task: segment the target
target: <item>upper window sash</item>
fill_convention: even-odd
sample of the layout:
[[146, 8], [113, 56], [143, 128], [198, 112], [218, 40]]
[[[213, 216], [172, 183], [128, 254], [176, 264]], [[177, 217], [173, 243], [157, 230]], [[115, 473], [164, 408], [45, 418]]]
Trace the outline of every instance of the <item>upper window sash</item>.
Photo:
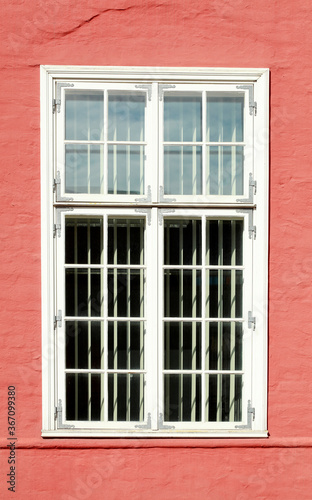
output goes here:
[[250, 113], [249, 98], [250, 89], [232, 84], [194, 84], [121, 83], [108, 82], [102, 83], [79, 82], [73, 81], [55, 85], [60, 97], [55, 107], [56, 133], [57, 138], [55, 176], [56, 182], [55, 201], [67, 202], [142, 203], [203, 203], [230, 204], [250, 203], [250, 179], [254, 177], [253, 152], [254, 116]]

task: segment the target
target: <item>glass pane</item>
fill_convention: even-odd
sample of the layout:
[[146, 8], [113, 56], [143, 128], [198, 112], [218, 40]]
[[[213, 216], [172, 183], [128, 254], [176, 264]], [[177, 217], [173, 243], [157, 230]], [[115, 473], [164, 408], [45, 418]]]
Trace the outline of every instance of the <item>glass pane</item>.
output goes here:
[[108, 269], [108, 316], [113, 317], [142, 317], [144, 314], [144, 270], [140, 269], [133, 270], [129, 269]]
[[103, 375], [82, 373], [77, 374], [71, 373], [66, 375], [66, 420], [75, 420], [96, 421], [103, 420], [103, 406], [104, 402], [103, 398], [104, 390], [104, 380]]
[[164, 297], [164, 301], [165, 317], [201, 317], [201, 271], [193, 270], [164, 270], [164, 288], [165, 292]]
[[102, 270], [98, 269], [66, 269], [65, 283], [66, 303], [66, 316], [102, 316], [102, 304], [103, 300], [102, 291]]
[[193, 322], [166, 322], [164, 330], [164, 366], [166, 370], [199, 369], [201, 368], [201, 324]]
[[164, 421], [189, 421], [193, 422], [201, 420], [201, 376], [193, 374], [166, 374], [164, 377], [164, 392], [165, 396], [164, 415]]
[[215, 97], [207, 96], [207, 141], [212, 142], [243, 142], [243, 123], [244, 101], [244, 97]]
[[242, 318], [242, 300], [243, 278], [241, 270], [208, 270], [206, 279], [207, 285], [206, 313], [206, 317], [215, 318]]
[[102, 218], [95, 219], [79, 218], [72, 218], [66, 217], [65, 228], [65, 262], [68, 264], [101, 264], [102, 260], [103, 246], [103, 225]]
[[165, 194], [173, 194], [194, 195], [202, 193], [202, 146], [164, 146], [164, 190]]
[[103, 139], [103, 91], [81, 91], [65, 90], [65, 140], [99, 140]]
[[110, 321], [108, 324], [108, 369], [144, 369], [144, 322], [116, 321]]
[[242, 323], [228, 322], [216, 323], [218, 322], [206, 322], [206, 361], [205, 365], [207, 370], [242, 370]]
[[116, 93], [108, 95], [108, 141], [144, 141], [145, 117], [145, 104], [146, 99], [145, 95], [132, 93], [126, 94], [114, 94]]
[[144, 415], [144, 376], [141, 374], [115, 374], [108, 374], [108, 419], [111, 421], [143, 421]]
[[71, 369], [77, 368], [82, 369], [100, 369], [104, 367], [103, 338], [103, 323], [96, 321], [66, 321], [66, 368]]
[[144, 194], [144, 185], [145, 151], [144, 146], [134, 145], [136, 146], [116, 145], [108, 145], [108, 193], [113, 194]]
[[169, 95], [164, 95], [164, 141], [176, 142], [178, 141], [197, 142], [202, 140], [202, 100], [201, 95], [196, 96], [192, 95], [185, 96]]
[[108, 264], [144, 265], [144, 237], [145, 219], [114, 219], [110, 218], [108, 221]]
[[243, 171], [244, 149], [242, 146], [209, 146], [207, 149], [207, 193], [213, 195], [243, 195]]
[[165, 265], [201, 265], [201, 220], [175, 219], [164, 219], [164, 261]]
[[81, 145], [67, 144], [65, 147], [65, 190], [67, 193], [94, 194], [98, 194], [103, 192], [103, 147], [96, 145]]
[[211, 220], [207, 219], [206, 226], [206, 265], [242, 265], [243, 261], [243, 220]]
[[206, 418], [208, 421], [227, 422], [234, 422], [242, 420], [242, 375], [226, 375], [222, 374], [216, 375], [206, 375]]

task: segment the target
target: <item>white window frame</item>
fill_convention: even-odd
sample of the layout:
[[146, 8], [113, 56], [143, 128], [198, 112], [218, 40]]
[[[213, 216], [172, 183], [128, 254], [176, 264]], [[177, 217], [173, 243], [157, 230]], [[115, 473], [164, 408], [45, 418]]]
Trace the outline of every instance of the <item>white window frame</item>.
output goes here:
[[[269, 70], [264, 69], [103, 67], [41, 66], [41, 202], [42, 224], [41, 242], [42, 250], [42, 328], [43, 394], [42, 435], [46, 437], [120, 436], [135, 437], [267, 437], [267, 338], [268, 236], [268, 188], [269, 170], [268, 166], [269, 122]], [[150, 401], [152, 429], [140, 429], [126, 423], [116, 422], [105, 428], [98, 422], [79, 426], [79, 422], [61, 422], [62, 417], [58, 401], [64, 397], [60, 374], [62, 366], [57, 349], [62, 352], [63, 332], [61, 327], [54, 329], [54, 323], [57, 313], [55, 281], [56, 275], [56, 247], [60, 245], [61, 239], [53, 237], [54, 224], [60, 223], [63, 231], [66, 205], [63, 180], [62, 161], [57, 148], [55, 116], [52, 107], [57, 82], [78, 82], [82, 89], [103, 84], [113, 87], [116, 81], [119, 87], [128, 89], [130, 84], [151, 85], [152, 96], [147, 113], [156, 113], [158, 104], [157, 84], [176, 85], [175, 89], [168, 88], [166, 92], [191, 89], [200, 91], [208, 83], [215, 92], [223, 88], [233, 91], [240, 86], [240, 92], [245, 94], [245, 124], [249, 124], [245, 154], [246, 160], [253, 166], [245, 168], [244, 196], [175, 196], [174, 208], [170, 201], [171, 196], [161, 196], [158, 189], [152, 189], [152, 199], [146, 199], [148, 186], [160, 186], [163, 170], [161, 148], [161, 142], [150, 144], [148, 154], [155, 159], [149, 172], [145, 177], [145, 194], [141, 196], [101, 196], [92, 198], [93, 208], [88, 207], [89, 195], [77, 195], [71, 204], [72, 214], [83, 214], [92, 211], [92, 215], [107, 213], [133, 214], [136, 207], [142, 210], [141, 216], [148, 218], [146, 227], [149, 232], [158, 233], [158, 249], [147, 245], [147, 263], [161, 258], [162, 236], [158, 210], [173, 207], [180, 216], [238, 217], [244, 219], [245, 239], [250, 236], [252, 247], [252, 262], [247, 267], [252, 268], [252, 280], [250, 298], [252, 302], [251, 316], [255, 318], [255, 323], [247, 324], [249, 307], [244, 312], [244, 332], [245, 342], [250, 345], [250, 355], [244, 366], [250, 370], [250, 387], [245, 392], [242, 424], [246, 428], [236, 428], [236, 422], [208, 422], [209, 425], [191, 425], [183, 421], [173, 429], [156, 430], [160, 410]], [[162, 325], [160, 306], [158, 319], [153, 307], [152, 291], [147, 290], [147, 305], [146, 317], [158, 340], [158, 350], [162, 352], [162, 338], [156, 325]], [[155, 345], [147, 350], [146, 363], [153, 373], [153, 389], [151, 399], [157, 400], [162, 375], [156, 356], [152, 355]], [[160, 278], [161, 268], [151, 265], [150, 270], [155, 284]], [[52, 186], [59, 170], [61, 172], [60, 199], [55, 196], [60, 186]], [[249, 186], [249, 172], [257, 185], [256, 193], [254, 186]], [[61, 87], [61, 104], [63, 100], [64, 87]], [[252, 410], [247, 410], [250, 396]], [[257, 103], [256, 115], [252, 106]], [[58, 221], [54, 218], [58, 208]], [[75, 424], [75, 429], [65, 426]], [[148, 135], [145, 142], [151, 142]], [[237, 203], [237, 197], [244, 200]], [[129, 208], [120, 208], [121, 204]]]

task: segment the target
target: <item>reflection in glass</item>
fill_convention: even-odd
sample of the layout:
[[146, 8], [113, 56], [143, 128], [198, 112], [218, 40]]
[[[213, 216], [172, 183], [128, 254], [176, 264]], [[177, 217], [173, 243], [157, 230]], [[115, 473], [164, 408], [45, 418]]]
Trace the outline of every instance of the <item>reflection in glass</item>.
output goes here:
[[202, 190], [202, 150], [201, 146], [164, 146], [164, 188], [165, 194], [172, 194], [191, 195], [201, 194]]
[[242, 379], [242, 375], [228, 374], [211, 374], [206, 376], [206, 420], [220, 422], [236, 422], [242, 420], [242, 390], [243, 384]]
[[243, 152], [244, 148], [241, 146], [207, 146], [207, 194], [216, 195], [243, 195]]
[[117, 194], [144, 194], [144, 174], [145, 150], [144, 146], [134, 145], [108, 145], [108, 193]]
[[67, 144], [65, 147], [65, 190], [67, 193], [96, 194], [103, 192], [103, 147], [98, 145], [81, 145]]
[[194, 374], [164, 374], [164, 421], [188, 421], [193, 422], [201, 420], [201, 376]]
[[201, 317], [201, 271], [193, 270], [168, 270], [164, 270], [164, 301], [165, 317]]
[[191, 219], [170, 219], [164, 218], [164, 265], [201, 265], [201, 220]]
[[145, 111], [146, 99], [145, 95], [132, 93], [122, 94], [112, 94], [110, 93], [108, 97], [108, 141], [144, 141], [145, 117]]
[[243, 142], [243, 123], [244, 101], [244, 97], [217, 97], [207, 96], [207, 142]]
[[186, 142], [197, 142], [202, 140], [202, 106], [201, 95], [195, 96], [189, 95], [185, 96], [171, 95], [164, 95], [164, 141], [171, 142], [183, 141]]
[[103, 126], [104, 120], [103, 95], [103, 91], [69, 90], [65, 90], [65, 140], [99, 140], [103, 139]]
[[104, 380], [103, 375], [99, 374], [81, 373], [66, 373], [66, 420], [75, 420], [96, 421], [103, 420], [103, 404], [104, 406], [103, 390]]
[[115, 421], [143, 421], [144, 415], [144, 374], [124, 374], [110, 373], [108, 376], [108, 420]]

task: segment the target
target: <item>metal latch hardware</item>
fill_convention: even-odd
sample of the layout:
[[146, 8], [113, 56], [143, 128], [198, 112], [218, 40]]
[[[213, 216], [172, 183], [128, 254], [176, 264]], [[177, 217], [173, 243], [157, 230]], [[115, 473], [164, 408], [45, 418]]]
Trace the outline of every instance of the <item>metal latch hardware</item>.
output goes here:
[[164, 90], [166, 89], [175, 88], [176, 86], [177, 85], [167, 84], [159, 84], [159, 100], [162, 101], [163, 99]]
[[175, 426], [168, 425], [164, 425], [163, 420], [163, 414], [161, 413], [159, 414], [158, 425], [158, 429], [175, 429]]
[[54, 114], [56, 110], [59, 114], [60, 113], [61, 101], [61, 88], [64, 87], [73, 87], [74, 85], [73, 83], [57, 82], [56, 87], [56, 97], [52, 102], [52, 109]]
[[56, 316], [55, 314], [54, 321], [54, 328], [55, 330], [57, 326], [60, 327], [62, 326], [62, 311], [60, 310], [58, 310], [58, 314]]
[[254, 203], [254, 195], [256, 194], [257, 188], [257, 181], [253, 179], [253, 176], [251, 172], [249, 175], [249, 195], [248, 199], [239, 199], [235, 200], [238, 202], [245, 203]]
[[235, 428], [238, 429], [252, 429], [252, 421], [256, 420], [255, 419], [255, 408], [253, 407], [251, 407], [251, 400], [248, 400], [247, 411], [247, 424], [245, 425], [236, 425]]
[[61, 194], [61, 182], [60, 171], [57, 171], [57, 174], [55, 180], [54, 178], [53, 187], [53, 192], [56, 193], [56, 201], [73, 201], [73, 198], [71, 197], [62, 197]]
[[256, 317], [254, 316], [252, 316], [252, 312], [250, 311], [248, 311], [248, 328], [251, 329], [255, 330], [256, 326]]
[[134, 86], [136, 87], [134, 88], [142, 89], [146, 89], [148, 94], [148, 100], [151, 101], [152, 93], [152, 85], [150, 84], [138, 84]]
[[151, 413], [148, 413], [147, 420], [147, 424], [139, 425], [135, 425], [135, 428], [144, 429], [151, 429]]
[[60, 429], [64, 429], [75, 428], [75, 425], [63, 424], [62, 419], [62, 401], [59, 399], [57, 408], [56, 406], [54, 416], [55, 420], [57, 420], [57, 428]]
[[256, 115], [257, 113], [257, 102], [254, 101], [254, 86], [252, 85], [239, 85], [241, 86], [236, 86], [237, 89], [249, 90], [249, 105], [250, 115]]

